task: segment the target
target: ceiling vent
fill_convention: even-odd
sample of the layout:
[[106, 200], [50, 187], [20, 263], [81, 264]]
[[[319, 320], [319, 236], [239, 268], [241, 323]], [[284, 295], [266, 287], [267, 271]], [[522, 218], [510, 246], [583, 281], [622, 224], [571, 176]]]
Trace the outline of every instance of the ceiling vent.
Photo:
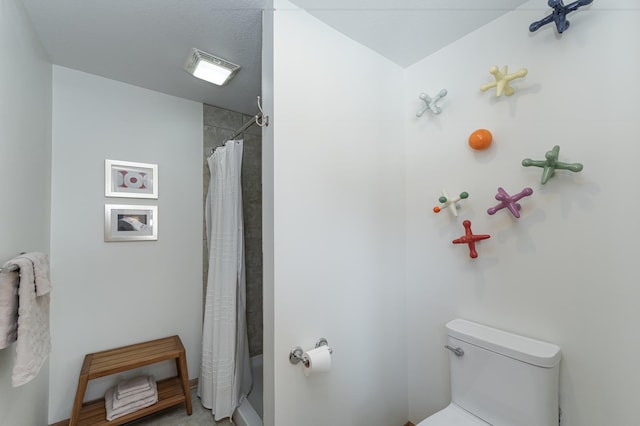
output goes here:
[[224, 85], [232, 79], [241, 67], [226, 60], [200, 50], [192, 48], [184, 67], [188, 72], [196, 77], [217, 85]]

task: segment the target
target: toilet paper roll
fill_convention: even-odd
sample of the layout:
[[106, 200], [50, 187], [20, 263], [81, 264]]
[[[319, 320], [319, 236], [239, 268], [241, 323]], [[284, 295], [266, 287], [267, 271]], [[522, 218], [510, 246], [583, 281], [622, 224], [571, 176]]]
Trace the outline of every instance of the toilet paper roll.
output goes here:
[[304, 374], [306, 377], [317, 373], [328, 372], [331, 368], [331, 357], [330, 348], [325, 345], [308, 351], [303, 354], [303, 359], [309, 360], [308, 367], [303, 364]]

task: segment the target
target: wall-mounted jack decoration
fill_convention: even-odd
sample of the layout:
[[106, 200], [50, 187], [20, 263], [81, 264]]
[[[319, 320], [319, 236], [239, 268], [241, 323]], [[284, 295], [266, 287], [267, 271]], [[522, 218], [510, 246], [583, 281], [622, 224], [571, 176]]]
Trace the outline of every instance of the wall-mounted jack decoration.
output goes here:
[[594, 0], [578, 0], [565, 6], [562, 0], [548, 0], [548, 6], [553, 9], [552, 13], [540, 20], [532, 23], [529, 27], [530, 32], [534, 32], [543, 26], [552, 22], [555, 22], [556, 30], [561, 34], [570, 27], [570, 23], [566, 18], [567, 14], [576, 10], [581, 7], [592, 3]]
[[446, 89], [442, 89], [433, 99], [425, 93], [420, 93], [419, 98], [426, 104], [423, 108], [416, 113], [416, 117], [421, 117], [426, 111], [430, 111], [435, 114], [440, 114], [442, 110], [440, 106], [437, 105], [437, 102], [444, 97], [448, 93]]
[[574, 172], [579, 172], [583, 170], [583, 165], [580, 163], [566, 163], [558, 161], [560, 147], [557, 145], [545, 153], [545, 160], [536, 160], [526, 159], [522, 160], [522, 165], [525, 167], [534, 166], [543, 168], [543, 172], [541, 180], [541, 184], [546, 184], [549, 179], [555, 175], [555, 170], [568, 170]]
[[473, 234], [471, 228], [471, 220], [464, 220], [462, 224], [465, 229], [465, 235], [459, 238], [452, 241], [453, 244], [467, 244], [469, 248], [469, 254], [471, 258], [477, 258], [478, 254], [475, 247], [475, 243], [481, 240], [488, 239], [491, 237], [487, 234]]
[[534, 191], [530, 188], [525, 188], [518, 193], [513, 195], [509, 195], [502, 187], [498, 187], [498, 192], [495, 197], [496, 200], [500, 201], [500, 203], [494, 207], [488, 209], [487, 212], [490, 215], [494, 215], [498, 211], [502, 209], [507, 208], [512, 214], [515, 218], [520, 218], [519, 210], [521, 209], [521, 205], [517, 202], [521, 199], [526, 196], [530, 196]]
[[493, 66], [489, 69], [489, 73], [493, 75], [496, 81], [491, 83], [485, 84], [480, 87], [480, 91], [484, 92], [494, 87], [496, 88], [496, 96], [500, 97], [503, 93], [507, 96], [511, 96], [516, 91], [509, 84], [509, 82], [517, 78], [522, 78], [526, 76], [528, 71], [525, 67], [513, 73], [508, 74], [508, 67], [504, 65], [500, 71], [497, 66]]
[[443, 209], [448, 207], [453, 216], [456, 217], [458, 216], [458, 208], [457, 203], [464, 199], [468, 198], [469, 194], [466, 192], [461, 192], [458, 197], [453, 198], [448, 195], [444, 189], [442, 190], [443, 196], [439, 197], [439, 202], [443, 205], [439, 206], [434, 206], [433, 211], [438, 214]]

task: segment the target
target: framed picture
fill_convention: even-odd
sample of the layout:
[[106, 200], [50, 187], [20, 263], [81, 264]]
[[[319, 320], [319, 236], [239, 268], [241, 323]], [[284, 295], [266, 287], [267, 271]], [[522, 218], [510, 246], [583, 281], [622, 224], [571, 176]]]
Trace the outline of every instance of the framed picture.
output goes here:
[[158, 166], [154, 164], [149, 164], [105, 159], [105, 197], [112, 197], [145, 198], [158, 199]]
[[115, 241], [140, 241], [157, 240], [158, 223], [157, 214], [157, 206], [135, 205], [111, 205], [109, 204], [105, 206], [104, 240], [108, 242]]

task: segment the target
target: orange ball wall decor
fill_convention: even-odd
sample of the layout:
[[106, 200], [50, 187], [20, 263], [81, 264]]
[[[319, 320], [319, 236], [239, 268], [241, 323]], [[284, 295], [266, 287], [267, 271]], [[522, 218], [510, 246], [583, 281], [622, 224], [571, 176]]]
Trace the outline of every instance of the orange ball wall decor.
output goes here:
[[489, 130], [485, 129], [478, 129], [471, 133], [468, 140], [469, 146], [473, 149], [478, 150], [482, 150], [487, 148], [491, 145], [492, 141], [492, 134]]

